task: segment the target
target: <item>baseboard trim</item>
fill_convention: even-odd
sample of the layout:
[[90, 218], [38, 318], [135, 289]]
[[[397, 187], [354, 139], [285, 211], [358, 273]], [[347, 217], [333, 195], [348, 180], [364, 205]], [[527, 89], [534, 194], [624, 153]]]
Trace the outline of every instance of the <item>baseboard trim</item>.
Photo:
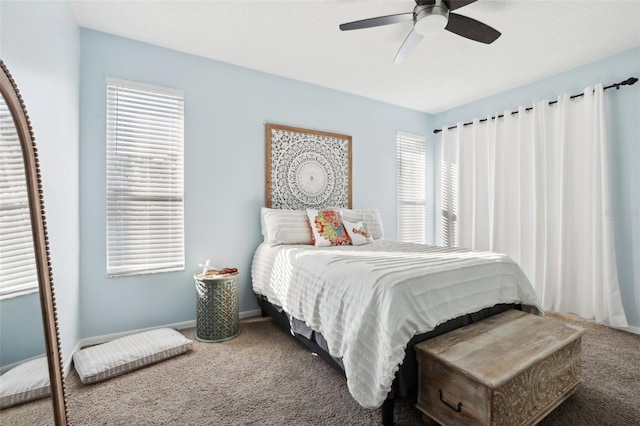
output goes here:
[[593, 319], [583, 318], [576, 314], [572, 313], [561, 313], [548, 310], [547, 312], [552, 312], [557, 313], [561, 315], [568, 315], [574, 317], [579, 320], [587, 321], [593, 324], [597, 325], [601, 325], [607, 327], [640, 335], [640, 327], [635, 326], [631, 326], [623, 327], [615, 326], [605, 323], [601, 323], [597, 322]]
[[[180, 322], [138, 329], [115, 333], [108, 334], [86, 338], [81, 339], [79, 343], [80, 348], [100, 344], [119, 338], [138, 333], [161, 328], [166, 328], [183, 329], [197, 326], [195, 319], [190, 321]], [[75, 354], [75, 347], [74, 352]]]
[[[177, 323], [173, 323], [151, 327], [115, 333], [81, 339], [76, 345], [72, 353], [74, 353], [81, 348], [107, 342], [115, 339], [133, 334], [160, 328], [173, 328], [178, 330], [196, 327], [196, 320], [186, 321]], [[242, 319], [261, 315], [261, 309], [255, 309], [257, 310], [244, 311], [239, 313], [239, 318]]]
[[241, 319], [253, 317], [261, 316], [262, 312], [261, 309], [257, 309], [255, 310], [240, 312], [239, 317]]
[[626, 326], [628, 327], [610, 327], [620, 330], [625, 331], [636, 334], [640, 335], [640, 327], [630, 326]]

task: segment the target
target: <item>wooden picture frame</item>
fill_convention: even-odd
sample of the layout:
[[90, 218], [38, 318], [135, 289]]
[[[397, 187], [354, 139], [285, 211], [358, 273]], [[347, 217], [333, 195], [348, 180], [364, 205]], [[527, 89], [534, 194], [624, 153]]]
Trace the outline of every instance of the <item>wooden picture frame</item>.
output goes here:
[[266, 207], [284, 209], [329, 208], [352, 208], [352, 137], [347, 135], [267, 123], [265, 127], [266, 133]]

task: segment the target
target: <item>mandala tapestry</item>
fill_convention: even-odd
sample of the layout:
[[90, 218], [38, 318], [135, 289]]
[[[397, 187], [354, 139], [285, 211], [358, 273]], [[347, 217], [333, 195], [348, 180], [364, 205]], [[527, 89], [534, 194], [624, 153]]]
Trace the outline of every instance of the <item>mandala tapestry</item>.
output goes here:
[[352, 142], [351, 136], [322, 132], [266, 123], [266, 207], [282, 209], [296, 209], [336, 207], [350, 208], [352, 204], [351, 186]]

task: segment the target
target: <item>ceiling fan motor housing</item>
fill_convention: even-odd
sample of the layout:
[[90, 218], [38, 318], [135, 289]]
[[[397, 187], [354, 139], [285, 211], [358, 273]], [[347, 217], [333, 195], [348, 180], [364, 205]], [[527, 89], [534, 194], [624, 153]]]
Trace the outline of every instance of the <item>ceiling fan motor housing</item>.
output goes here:
[[449, 10], [442, 0], [435, 0], [434, 4], [417, 5], [414, 9], [413, 13], [414, 17], [414, 29], [418, 34], [427, 35], [444, 29], [448, 22]]

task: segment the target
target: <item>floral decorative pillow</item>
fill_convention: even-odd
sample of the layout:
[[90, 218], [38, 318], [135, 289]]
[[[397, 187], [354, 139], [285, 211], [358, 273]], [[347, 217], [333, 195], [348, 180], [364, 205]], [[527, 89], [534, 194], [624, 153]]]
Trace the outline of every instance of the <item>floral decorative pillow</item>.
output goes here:
[[373, 238], [371, 234], [368, 230], [366, 225], [361, 221], [355, 222], [343, 221], [343, 225], [351, 241], [351, 244], [355, 246], [367, 244], [373, 241]]
[[307, 213], [312, 231], [314, 245], [319, 247], [326, 246], [350, 244], [350, 240], [343, 225], [341, 216], [339, 212], [334, 210], [321, 210], [307, 209]]

